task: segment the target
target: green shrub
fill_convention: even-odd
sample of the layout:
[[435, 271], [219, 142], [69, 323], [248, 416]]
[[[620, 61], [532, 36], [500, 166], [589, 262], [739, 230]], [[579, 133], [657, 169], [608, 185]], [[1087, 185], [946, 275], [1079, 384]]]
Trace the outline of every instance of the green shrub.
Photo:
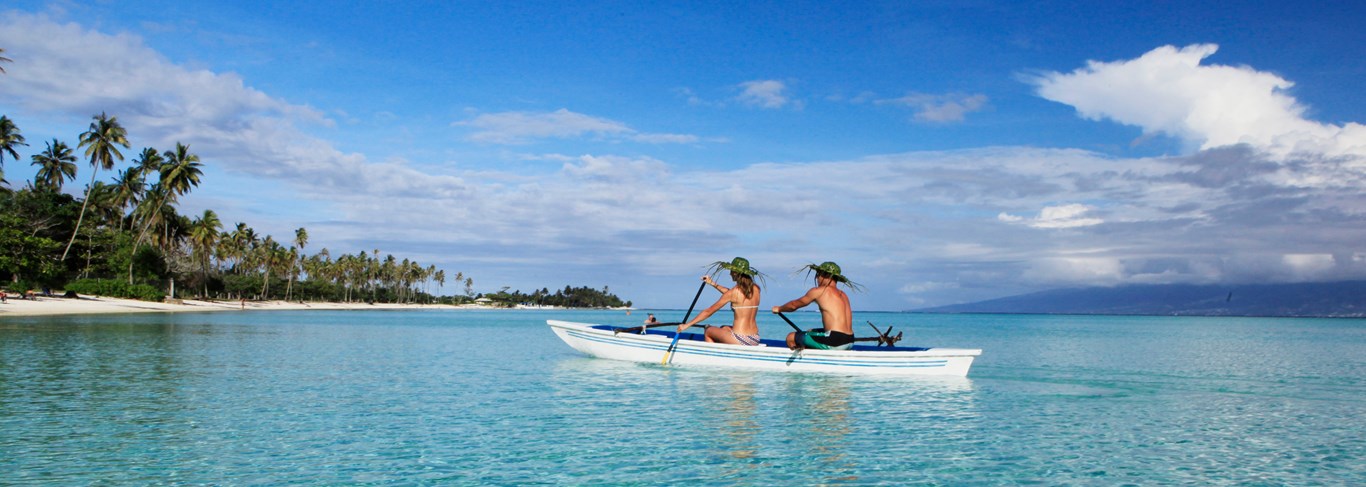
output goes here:
[[37, 289], [34, 283], [24, 279], [19, 280], [11, 283], [7, 283], [4, 287], [12, 293], [21, 294], [29, 290], [33, 290]]
[[163, 300], [166, 293], [153, 286], [145, 284], [138, 284], [130, 285], [125, 281], [114, 279], [81, 279], [67, 284], [64, 288], [68, 291], [74, 291], [79, 294], [135, 299], [144, 301], [159, 302]]

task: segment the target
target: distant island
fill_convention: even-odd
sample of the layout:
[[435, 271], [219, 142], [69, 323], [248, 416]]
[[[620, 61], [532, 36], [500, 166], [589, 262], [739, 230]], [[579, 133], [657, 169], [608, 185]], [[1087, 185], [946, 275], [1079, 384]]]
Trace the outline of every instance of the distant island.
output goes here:
[[579, 287], [565, 286], [564, 290], [557, 290], [552, 294], [547, 287], [526, 294], [519, 290], [509, 292], [510, 287], [504, 287], [498, 292], [478, 295], [476, 302], [488, 302], [499, 307], [545, 307], [568, 308], [630, 308], [633, 302], [623, 300], [610, 292], [606, 285], [600, 290], [585, 286]]
[[1306, 317], [1366, 317], [1366, 281], [1345, 281], [1341, 282], [1313, 283], [1218, 285], [1137, 285], [1103, 288], [1099, 287], [1060, 289], [976, 302], [911, 310], [915, 312], [938, 313], [985, 313], [1219, 316]]

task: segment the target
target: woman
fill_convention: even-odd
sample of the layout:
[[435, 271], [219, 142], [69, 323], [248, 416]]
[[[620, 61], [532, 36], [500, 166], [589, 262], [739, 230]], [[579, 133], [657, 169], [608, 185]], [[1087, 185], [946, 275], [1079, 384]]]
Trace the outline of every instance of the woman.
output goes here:
[[[751, 267], [747, 259], [736, 257], [730, 262], [717, 262], [708, 267], [712, 271], [700, 278], [721, 293], [720, 298], [711, 306], [699, 313], [697, 317], [679, 327], [678, 332], [682, 332], [688, 328], [707, 319], [729, 302], [733, 313], [733, 322], [731, 326], [710, 327], [705, 325], [705, 341], [753, 346], [759, 345], [760, 341], [756, 318], [760, 297], [760, 287], [753, 282], [755, 277], [763, 278], [763, 274]], [[732, 288], [727, 288], [714, 281], [711, 277], [722, 270], [727, 270], [735, 284]]]

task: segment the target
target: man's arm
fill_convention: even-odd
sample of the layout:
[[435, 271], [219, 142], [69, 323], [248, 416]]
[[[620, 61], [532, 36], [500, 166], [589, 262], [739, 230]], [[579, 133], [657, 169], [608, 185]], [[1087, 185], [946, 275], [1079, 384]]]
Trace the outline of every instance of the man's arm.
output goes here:
[[816, 300], [817, 294], [817, 288], [812, 288], [805, 294], [803, 296], [784, 304], [780, 306], [776, 306], [771, 310], [774, 314], [782, 312], [794, 311], [810, 304]]

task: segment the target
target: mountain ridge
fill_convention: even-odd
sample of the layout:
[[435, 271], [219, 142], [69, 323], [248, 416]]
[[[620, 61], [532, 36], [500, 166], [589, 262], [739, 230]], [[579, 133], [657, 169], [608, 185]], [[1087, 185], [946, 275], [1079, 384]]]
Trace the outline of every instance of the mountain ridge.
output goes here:
[[1244, 316], [1283, 317], [1329, 317], [1352, 318], [1366, 317], [1366, 281], [1340, 281], [1333, 282], [1267, 284], [1222, 284], [1200, 285], [1188, 284], [1138, 285], [1057, 289], [975, 302], [910, 310], [914, 312], [939, 313], [1083, 314], [1118, 315]]

